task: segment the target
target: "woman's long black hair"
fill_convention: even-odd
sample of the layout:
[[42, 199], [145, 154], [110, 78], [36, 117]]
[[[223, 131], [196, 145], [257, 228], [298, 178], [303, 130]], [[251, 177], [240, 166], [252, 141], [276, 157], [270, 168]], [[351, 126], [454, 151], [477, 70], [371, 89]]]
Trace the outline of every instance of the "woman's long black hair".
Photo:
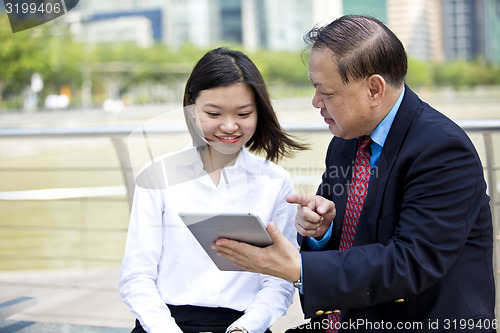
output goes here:
[[[240, 82], [248, 84], [254, 93], [258, 117], [256, 130], [252, 138], [247, 142], [246, 146], [250, 151], [258, 153], [264, 152], [266, 159], [276, 162], [283, 157], [290, 157], [294, 151], [307, 149], [306, 145], [299, 143], [283, 130], [273, 109], [265, 83], [259, 71], [255, 65], [246, 55], [241, 52], [224, 48], [217, 48], [206, 53], [195, 66], [186, 84], [183, 102], [185, 108], [194, 104], [196, 99], [201, 91], [222, 86], [227, 86]], [[188, 126], [196, 145], [201, 138], [196, 138], [197, 131], [192, 128], [193, 124], [186, 118]]]

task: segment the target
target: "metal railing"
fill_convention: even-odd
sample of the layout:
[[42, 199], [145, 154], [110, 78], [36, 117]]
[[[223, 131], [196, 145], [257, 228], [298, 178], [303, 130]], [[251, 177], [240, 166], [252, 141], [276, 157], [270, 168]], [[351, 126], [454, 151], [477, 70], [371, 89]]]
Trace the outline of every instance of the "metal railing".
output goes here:
[[[0, 129], [0, 138], [68, 138], [72, 137], [85, 138], [90, 138], [107, 137], [111, 139], [120, 162], [120, 166], [127, 192], [127, 197], [130, 204], [132, 199], [135, 183], [128, 148], [124, 140], [138, 127], [131, 126], [114, 126], [112, 127], [101, 126], [97, 127], [67, 128], [6, 128]], [[492, 211], [494, 221], [497, 221], [498, 214], [497, 210], [497, 206], [499, 199], [497, 182], [496, 171], [500, 169], [495, 163], [495, 152], [492, 134], [496, 132], [500, 133], [500, 119], [483, 119], [479, 120], [472, 119], [468, 120], [459, 120], [455, 122], [468, 133], [482, 133], [485, 150], [485, 164], [486, 176], [490, 185], [488, 187], [488, 193], [491, 199]], [[282, 126], [289, 132], [323, 132], [327, 134], [328, 130], [323, 123], [286, 123]], [[159, 135], [180, 134], [186, 132], [186, 127], [181, 125], [175, 125], [171, 126], [158, 126], [148, 127], [148, 135]]]
[[[109, 138], [112, 142], [120, 164], [119, 169], [123, 177], [125, 188], [108, 188], [109, 191], [123, 194], [124, 189], [129, 206], [132, 200], [135, 184], [128, 147], [125, 140], [136, 128], [132, 126], [121, 126], [105, 127], [64, 128], [0, 128], [0, 139], [35, 138]], [[499, 152], [499, 147], [495, 147], [493, 135], [500, 132], [500, 119], [485, 119], [481, 120], [465, 120], [455, 121], [468, 133], [481, 133], [484, 146], [484, 165], [487, 181], [494, 226], [495, 236], [494, 260], [495, 278], [500, 282], [500, 236], [499, 187], [497, 172], [500, 168], [495, 162], [495, 153]], [[284, 123], [283, 127], [290, 133], [328, 133], [327, 127], [321, 123]], [[165, 135], [186, 133], [185, 126], [178, 125], [176, 126], [166, 126], [148, 127], [148, 135]], [[0, 197], [0, 200], [8, 200], [8, 197]], [[500, 301], [500, 289], [496, 298]], [[81, 233], [86, 230], [79, 229]]]

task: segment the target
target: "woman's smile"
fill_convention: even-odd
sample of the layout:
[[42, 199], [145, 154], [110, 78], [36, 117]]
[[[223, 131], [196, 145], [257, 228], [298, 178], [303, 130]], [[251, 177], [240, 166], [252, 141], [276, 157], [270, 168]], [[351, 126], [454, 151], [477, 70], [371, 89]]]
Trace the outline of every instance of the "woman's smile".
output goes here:
[[215, 136], [220, 142], [227, 143], [237, 143], [241, 137], [242, 136], [221, 136], [215, 135]]

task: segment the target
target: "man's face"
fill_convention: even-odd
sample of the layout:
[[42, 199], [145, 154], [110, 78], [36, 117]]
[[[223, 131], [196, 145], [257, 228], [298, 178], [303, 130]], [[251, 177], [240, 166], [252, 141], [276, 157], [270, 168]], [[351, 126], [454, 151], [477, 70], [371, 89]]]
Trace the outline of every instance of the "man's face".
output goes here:
[[315, 88], [315, 93], [312, 102], [313, 106], [320, 109], [320, 114], [329, 126], [329, 130], [333, 135], [347, 139], [351, 139], [359, 136], [371, 134], [375, 126], [369, 99], [370, 93], [366, 78], [356, 81], [350, 80], [348, 84], [344, 84], [338, 70], [335, 55], [329, 48], [326, 47], [312, 48], [309, 60], [309, 77], [312, 84]]

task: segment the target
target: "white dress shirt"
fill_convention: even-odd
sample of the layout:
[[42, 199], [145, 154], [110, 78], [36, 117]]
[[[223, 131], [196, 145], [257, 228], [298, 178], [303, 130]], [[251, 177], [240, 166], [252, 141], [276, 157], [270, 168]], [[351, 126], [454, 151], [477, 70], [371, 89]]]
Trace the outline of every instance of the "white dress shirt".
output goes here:
[[178, 216], [178, 212], [201, 212], [206, 213], [239, 212], [258, 214], [266, 226], [273, 220], [286, 237], [296, 245], [296, 231], [294, 225], [296, 208], [285, 201], [286, 196], [293, 193], [293, 184], [287, 171], [273, 163], [251, 154], [243, 147], [234, 165], [224, 168], [221, 174], [220, 183], [216, 186], [204, 170], [199, 153], [195, 148], [191, 147], [178, 153], [164, 156], [143, 169], [137, 179], [124, 257], [121, 268], [119, 290], [123, 299], [147, 332], [181, 332], [165, 304], [231, 308], [245, 313], [235, 323], [253, 333], [262, 333], [284, 314], [293, 300], [294, 288], [290, 282], [275, 277], [254, 273], [219, 270]]

